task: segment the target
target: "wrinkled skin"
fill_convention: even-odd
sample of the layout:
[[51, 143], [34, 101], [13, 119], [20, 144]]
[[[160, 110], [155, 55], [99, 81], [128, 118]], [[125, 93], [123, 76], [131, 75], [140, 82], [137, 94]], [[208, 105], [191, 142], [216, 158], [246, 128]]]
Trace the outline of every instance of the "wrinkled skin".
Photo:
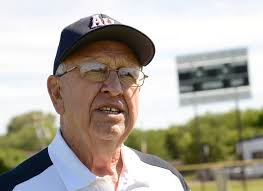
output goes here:
[[[122, 167], [120, 148], [122, 144], [128, 136], [134, 126], [138, 113], [138, 109], [139, 87], [122, 87], [115, 71], [111, 71], [108, 79], [104, 82], [93, 82], [81, 77], [78, 68], [60, 77], [50, 76], [48, 80], [48, 87], [49, 93], [56, 111], [60, 114], [61, 124], [61, 131], [64, 138], [67, 143], [82, 162], [93, 172], [98, 175], [111, 175], [113, 178], [113, 183], [117, 184], [119, 175]], [[89, 62], [95, 60], [108, 65], [112, 69], [117, 69], [121, 67], [130, 67], [139, 68], [138, 60], [131, 50], [125, 44], [115, 41], [99, 41], [83, 47], [71, 54], [64, 62], [68, 69], [77, 64], [83, 62]], [[99, 110], [103, 107], [113, 107], [122, 111], [117, 114], [110, 114]]]

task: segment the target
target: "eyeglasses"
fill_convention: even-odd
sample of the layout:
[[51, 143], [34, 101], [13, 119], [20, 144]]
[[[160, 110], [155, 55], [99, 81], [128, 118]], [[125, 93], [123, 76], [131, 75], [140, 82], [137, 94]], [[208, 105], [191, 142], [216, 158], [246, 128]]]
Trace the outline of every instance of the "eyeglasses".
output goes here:
[[79, 69], [80, 74], [83, 79], [87, 79], [94, 82], [103, 82], [107, 80], [111, 71], [115, 71], [116, 72], [121, 83], [123, 85], [127, 87], [139, 87], [143, 85], [145, 79], [149, 77], [140, 70], [135, 68], [124, 67], [116, 70], [111, 70], [107, 65], [100, 63], [85, 63], [83, 64], [79, 64], [63, 72], [56, 74], [56, 76], [61, 77], [77, 68]]

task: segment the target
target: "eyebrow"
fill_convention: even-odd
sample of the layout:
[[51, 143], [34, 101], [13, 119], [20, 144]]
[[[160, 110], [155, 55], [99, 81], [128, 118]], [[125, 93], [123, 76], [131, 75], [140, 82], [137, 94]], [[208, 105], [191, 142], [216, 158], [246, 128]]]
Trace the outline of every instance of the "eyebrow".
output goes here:
[[[75, 64], [85, 64], [85, 62], [93, 61], [96, 62], [103, 64], [108, 65], [108, 64], [111, 59], [114, 63], [116, 63], [116, 59], [108, 58], [105, 59], [104, 57], [100, 56], [84, 56], [78, 60], [77, 59], [77, 63], [76, 63], [72, 62]], [[128, 61], [122, 62], [124, 61], [121, 61], [125, 59], [117, 59], [117, 61], [119, 64], [120, 65], [116, 67], [117, 69], [120, 68], [130, 67], [134, 67], [140, 70], [144, 69], [143, 68], [143, 67], [133, 61], [129, 62], [133, 65], [131, 66], [130, 66]], [[76, 60], [74, 61], [76, 62]], [[117, 64], [115, 64], [113, 64], [115, 65]], [[109, 65], [108, 67], [110, 67]]]

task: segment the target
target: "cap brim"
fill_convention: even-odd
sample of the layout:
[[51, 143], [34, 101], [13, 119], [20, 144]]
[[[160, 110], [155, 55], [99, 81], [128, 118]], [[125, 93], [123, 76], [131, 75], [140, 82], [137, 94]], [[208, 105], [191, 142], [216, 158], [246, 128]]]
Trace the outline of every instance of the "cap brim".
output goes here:
[[94, 30], [89, 32], [81, 37], [76, 43], [64, 52], [60, 58], [61, 63], [70, 53], [71, 53], [79, 47], [85, 44], [87, 44], [95, 41], [104, 40], [114, 40], [122, 42], [126, 44], [133, 50], [139, 61], [142, 66], [145, 66], [150, 63], [154, 56], [155, 52], [155, 48], [153, 43], [149, 37], [148, 37], [144, 34], [136, 29], [126, 25], [119, 24], [115, 24], [113, 25], [108, 25]]

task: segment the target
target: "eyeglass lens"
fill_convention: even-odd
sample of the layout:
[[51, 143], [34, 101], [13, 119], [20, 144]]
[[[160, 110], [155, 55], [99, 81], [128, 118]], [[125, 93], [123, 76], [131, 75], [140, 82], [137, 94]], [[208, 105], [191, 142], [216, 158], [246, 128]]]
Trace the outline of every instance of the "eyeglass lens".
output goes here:
[[140, 86], [143, 84], [144, 76], [143, 72], [138, 69], [134, 68], [130, 68], [126, 67], [120, 68], [117, 70], [110, 70], [107, 65], [99, 63], [91, 63], [87, 64], [83, 64], [79, 65], [81, 76], [93, 81], [100, 82], [105, 81], [109, 77], [110, 71], [116, 71], [119, 78], [122, 84], [130, 86]]

